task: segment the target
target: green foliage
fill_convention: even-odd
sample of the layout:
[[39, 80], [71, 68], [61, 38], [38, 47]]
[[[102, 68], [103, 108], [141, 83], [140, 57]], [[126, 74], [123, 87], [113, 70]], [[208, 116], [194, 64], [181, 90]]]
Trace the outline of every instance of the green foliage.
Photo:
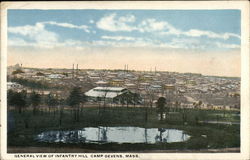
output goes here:
[[23, 91], [19, 93], [20, 92], [15, 92], [11, 90], [9, 90], [7, 94], [7, 102], [8, 106], [15, 106], [19, 111], [20, 114], [22, 110], [22, 108], [24, 108], [25, 107], [27, 103], [26, 99], [26, 95], [27, 95], [26, 91]]
[[201, 106], [202, 105], [202, 101], [198, 101], [198, 105]]
[[80, 103], [85, 101], [86, 99], [84, 95], [82, 94], [81, 90], [82, 89], [78, 87], [74, 87], [70, 93], [70, 94], [67, 100], [68, 101], [68, 105], [71, 106], [75, 106], [80, 104]]
[[45, 100], [45, 103], [49, 106], [54, 106], [58, 105], [58, 101], [54, 96], [53, 98], [52, 94], [48, 94]]
[[164, 97], [160, 97], [157, 101], [157, 107], [161, 110], [163, 110], [165, 106], [166, 102], [166, 99]]
[[41, 102], [41, 95], [35, 92], [32, 92], [30, 96], [30, 102], [32, 106], [38, 106]]
[[157, 105], [158, 111], [160, 114], [160, 119], [162, 122], [163, 118], [163, 113], [165, 110], [166, 99], [164, 97], [160, 97], [157, 101]]
[[81, 92], [81, 88], [77, 87], [74, 87], [70, 93], [70, 94], [67, 100], [68, 101], [68, 105], [70, 105], [74, 111], [74, 120], [75, 122], [79, 122], [80, 120], [80, 104], [85, 102], [86, 100], [86, 99], [85, 95]]
[[23, 78], [15, 78], [17, 77], [11, 79], [12, 82], [16, 82], [24, 86], [36, 89], [47, 89], [51, 88], [47, 83], [43, 82], [36, 81], [34, 80], [30, 80]]
[[25, 106], [26, 104], [25, 95], [23, 93], [13, 92], [9, 92], [8, 95], [8, 99], [9, 105], [18, 106]]
[[13, 97], [15, 93], [14, 91], [10, 89], [10, 90], [7, 91], [7, 105], [9, 106], [13, 105]]
[[116, 97], [115, 97], [113, 101], [115, 102], [119, 102], [119, 101], [123, 104], [139, 104], [141, 100], [141, 98], [139, 94], [131, 92], [127, 91], [129, 92], [126, 92]]

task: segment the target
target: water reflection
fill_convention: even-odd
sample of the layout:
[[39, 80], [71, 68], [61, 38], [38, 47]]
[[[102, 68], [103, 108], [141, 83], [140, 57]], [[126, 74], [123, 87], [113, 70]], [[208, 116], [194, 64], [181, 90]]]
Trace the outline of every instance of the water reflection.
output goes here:
[[188, 140], [190, 136], [186, 134], [181, 130], [172, 129], [158, 128], [151, 128], [129, 127], [88, 127], [80, 130], [66, 131], [49, 131], [43, 132], [35, 137], [36, 140], [42, 142], [48, 142], [52, 143], [56, 142], [69, 143], [108, 143], [112, 142], [119, 143], [147, 143], [152, 144], [160, 142], [165, 142], [169, 143], [176, 142], [180, 142]]

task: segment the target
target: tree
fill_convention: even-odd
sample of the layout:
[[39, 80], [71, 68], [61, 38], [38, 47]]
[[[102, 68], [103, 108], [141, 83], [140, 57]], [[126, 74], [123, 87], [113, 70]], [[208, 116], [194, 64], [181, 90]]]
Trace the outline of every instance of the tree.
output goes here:
[[45, 101], [47, 102], [44, 102], [48, 105], [49, 109], [49, 114], [51, 110], [51, 106], [52, 107], [54, 108], [57, 104], [58, 106], [58, 101], [51, 93], [49, 94], [48, 94]]
[[165, 110], [166, 98], [162, 97], [161, 97], [157, 100], [157, 105], [158, 111], [160, 114], [160, 119], [162, 122], [163, 118], [163, 114]]
[[128, 108], [130, 104], [133, 104], [134, 106], [139, 103], [140, 99], [140, 97], [137, 93], [133, 93], [133, 92], [128, 91], [124, 93], [118, 96], [119, 97], [115, 99], [116, 102], [119, 98], [119, 100], [123, 107], [124, 104], [126, 104], [127, 108]]
[[226, 111], [226, 107], [227, 106], [223, 105], [223, 117], [225, 117]]
[[197, 104], [200, 109], [201, 109], [202, 101], [198, 101], [198, 104]]
[[103, 107], [105, 111], [106, 105], [106, 98], [109, 91], [107, 90], [109, 89], [104, 89], [104, 93], [102, 97], [103, 103]]
[[[184, 125], [187, 121], [188, 116], [186, 115], [188, 115], [186, 107], [183, 107], [182, 110], [182, 121]], [[198, 121], [198, 119], [196, 118], [199, 118], [195, 116], [196, 124]]]
[[[22, 85], [30, 88], [39, 89], [47, 89], [51, 88], [51, 84], [50, 86], [47, 82], [36, 81], [38, 80], [33, 80], [22, 78], [12, 77], [14, 78], [9, 79], [13, 82], [16, 82]], [[55, 86], [54, 88], [56, 88]]]
[[[7, 101], [8, 105], [9, 106], [14, 106], [16, 110], [17, 108], [19, 113], [19, 114], [23, 113], [24, 106], [25, 107], [26, 107], [28, 103], [27, 102], [27, 92], [24, 90], [20, 92], [15, 92], [11, 90], [9, 90], [8, 93], [8, 98], [7, 96], [8, 102]], [[29, 128], [30, 117], [28, 113], [27, 114], [23, 114], [22, 117], [24, 121], [25, 127], [25, 128]]]
[[140, 95], [137, 93], [132, 93], [132, 97], [134, 108], [135, 106], [135, 105], [140, 103], [141, 99]]
[[31, 105], [33, 108], [33, 114], [35, 115], [37, 112], [37, 108], [41, 102], [41, 95], [33, 91], [30, 96], [30, 101]]
[[8, 89], [7, 96], [7, 106], [9, 107], [13, 105], [12, 102], [13, 104], [12, 98], [15, 93], [14, 91], [10, 89], [9, 91]]
[[57, 101], [58, 106], [59, 104], [59, 127], [61, 127], [62, 121], [63, 116], [64, 108], [63, 104], [65, 100], [63, 99], [56, 99]]
[[152, 110], [153, 105], [154, 94], [153, 90], [152, 90], [148, 88], [146, 90], [146, 94], [144, 100], [145, 115], [145, 120], [147, 123], [148, 119], [148, 107], [149, 105]]
[[125, 101], [126, 104], [127, 109], [128, 108], [130, 103], [132, 102], [132, 93], [128, 91], [124, 93], [123, 93], [121, 97], [122, 97], [124, 103]]
[[101, 97], [98, 96], [96, 100], [97, 100], [98, 104], [98, 114], [100, 114], [101, 104], [101, 99], [102, 101]]
[[22, 109], [26, 106], [27, 102], [26, 104], [26, 93], [25, 91], [19, 92], [21, 93], [10, 91], [8, 91], [8, 95], [7, 99], [9, 100], [7, 100], [8, 106], [13, 106], [17, 109], [18, 109], [19, 114], [22, 113]]
[[198, 103], [194, 102], [193, 101], [193, 105], [196, 110], [198, 106]]
[[74, 87], [70, 93], [69, 97], [68, 98], [68, 105], [71, 106], [74, 111], [74, 120], [77, 122], [79, 122], [79, 110], [80, 104], [82, 101], [82, 99], [81, 88], [77, 87]]
[[174, 104], [175, 110], [176, 111], [178, 111], [178, 109], [181, 104], [181, 103], [177, 101], [176, 100]]
[[155, 94], [153, 90], [148, 88], [146, 90], [146, 94], [150, 108], [154, 107], [153, 106], [153, 102], [155, 97]]
[[82, 94], [81, 97], [81, 107], [80, 111], [82, 115], [82, 111], [83, 109], [82, 108], [85, 102], [87, 102], [87, 96], [84, 94]]

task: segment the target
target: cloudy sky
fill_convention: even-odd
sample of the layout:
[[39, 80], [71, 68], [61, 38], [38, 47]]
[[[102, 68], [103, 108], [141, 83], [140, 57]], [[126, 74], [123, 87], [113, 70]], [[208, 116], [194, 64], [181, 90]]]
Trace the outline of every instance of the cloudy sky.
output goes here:
[[240, 76], [240, 11], [236, 10], [8, 10], [8, 65], [20, 63], [27, 67], [43, 67], [70, 68], [73, 63], [78, 63], [80, 68], [91, 68], [122, 69], [126, 63], [130, 69], [141, 70], [148, 70], [155, 67], [159, 70], [202, 73], [209, 75], [236, 76]]

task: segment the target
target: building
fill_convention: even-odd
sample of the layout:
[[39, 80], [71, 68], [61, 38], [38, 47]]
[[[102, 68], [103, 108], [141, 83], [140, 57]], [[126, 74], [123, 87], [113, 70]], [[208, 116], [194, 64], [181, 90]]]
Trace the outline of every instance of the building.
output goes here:
[[136, 89], [137, 86], [133, 83], [127, 83], [123, 85], [127, 87], [125, 88], [132, 89]]
[[114, 86], [118, 87], [118, 88], [124, 84], [124, 80], [120, 79], [114, 79], [110, 82], [112, 86]]
[[96, 102], [100, 101], [104, 101], [110, 103], [124, 104], [128, 103], [132, 104], [136, 104], [140, 103], [140, 97], [138, 94], [134, 93], [133, 93], [127, 89], [122, 87], [96, 87], [86, 92], [85, 94], [87, 97], [88, 101]]
[[22, 85], [15, 82], [7, 82], [7, 88], [8, 90], [11, 89], [15, 89], [13, 90], [20, 89], [22, 88]]
[[164, 89], [165, 87], [165, 93], [168, 94], [175, 94], [176, 92], [175, 93], [176, 89], [175, 85], [171, 84], [165, 84]]
[[53, 79], [59, 79], [63, 77], [63, 75], [59, 74], [52, 74], [48, 75], [48, 78]]
[[95, 82], [96, 85], [101, 87], [102, 86], [103, 87], [108, 85], [108, 82], [100, 80], [100, 81]]

